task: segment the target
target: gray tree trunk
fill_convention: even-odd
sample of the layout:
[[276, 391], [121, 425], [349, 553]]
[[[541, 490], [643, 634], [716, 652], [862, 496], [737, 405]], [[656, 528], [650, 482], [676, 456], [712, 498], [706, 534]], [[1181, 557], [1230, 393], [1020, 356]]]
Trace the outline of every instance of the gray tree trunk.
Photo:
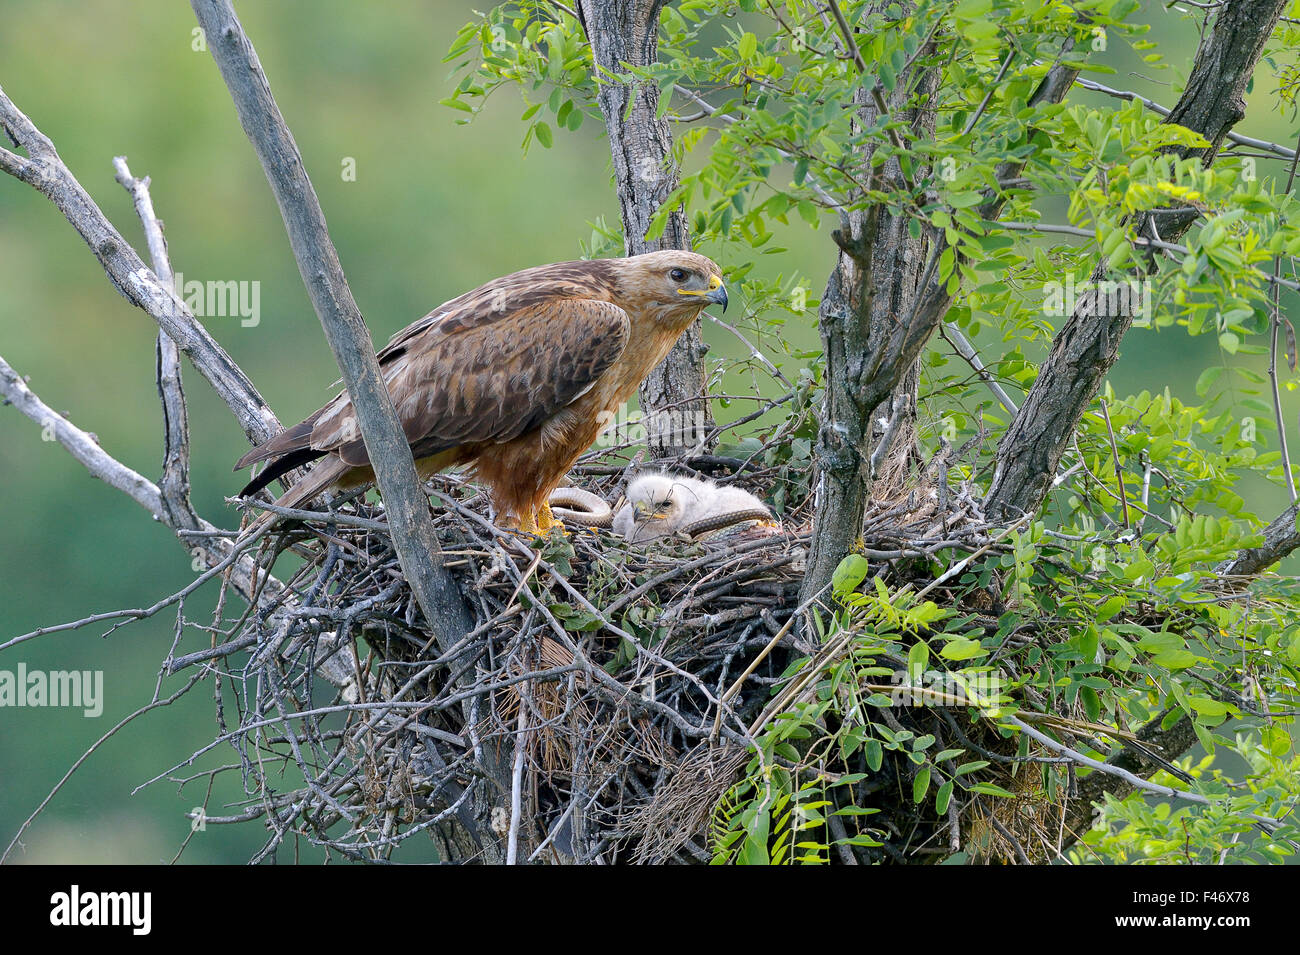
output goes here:
[[[602, 81], [598, 95], [610, 145], [627, 255], [665, 249], [691, 249], [684, 210], [674, 209], [660, 238], [647, 242], [645, 235], [662, 202], [680, 183], [672, 152], [672, 138], [667, 122], [656, 117], [660, 94], [656, 86], [632, 82]], [[679, 456], [695, 448], [713, 424], [706, 394], [705, 347], [699, 319], [687, 329], [663, 363], [643, 382], [638, 392], [647, 432], [647, 441], [652, 457]], [[591, 45], [596, 65], [612, 73], [623, 73], [622, 64], [644, 66], [657, 62], [657, 29], [664, 0], [580, 0], [576, 7]]]
[[[857, 543], [872, 483], [869, 468], [872, 420], [891, 394], [916, 388], [918, 356], [946, 313], [953, 299], [946, 286], [924, 272], [946, 245], [941, 237], [928, 249], [906, 232], [906, 221], [874, 207], [849, 217], [849, 236], [835, 234], [841, 250], [821, 305], [821, 328], [826, 360], [826, 396], [817, 447], [816, 514], [807, 571], [800, 598], [808, 602], [828, 584], [835, 568]], [[1059, 63], [1049, 71], [1030, 98], [1030, 104], [1061, 101], [1078, 72]], [[937, 76], [899, 76], [895, 99], [912, 83], [919, 93], [932, 88]], [[900, 113], [918, 133], [934, 129], [926, 111]], [[1004, 201], [993, 195], [980, 209], [981, 217], [992, 221], [999, 216]], [[1023, 166], [1007, 162], [998, 168], [998, 179], [1015, 179]], [[887, 178], [901, 174], [893, 159], [881, 171]], [[877, 113], [868, 99], [860, 114], [868, 121]], [[895, 447], [895, 456], [909, 450]], [[914, 405], [903, 413], [914, 415]]]
[[[925, 234], [915, 239], [908, 232], [909, 218], [880, 205], [848, 213], [848, 235], [836, 232], [840, 250], [821, 302], [819, 321], [825, 361], [825, 393], [816, 448], [815, 513], [810, 556], [801, 598], [808, 601], [826, 585], [838, 564], [856, 545], [875, 478], [869, 460], [881, 430], [873, 422], [890, 416], [894, 397], [907, 395], [899, 411], [903, 417], [885, 469], [898, 478], [905, 474], [915, 437], [917, 356], [943, 313], [919, 308], [921, 283], [933, 244]], [[934, 135], [934, 116], [929, 110], [897, 110], [912, 88], [921, 96], [933, 91], [937, 77], [931, 71], [919, 77], [900, 77], [889, 106], [896, 117], [911, 125], [922, 139]], [[858, 98], [860, 123], [869, 127], [879, 114], [864, 88]], [[902, 169], [893, 157], [874, 175], [901, 182]], [[869, 169], [874, 146], [863, 153], [860, 169]], [[913, 316], [912, 328], [904, 327], [906, 316]]]

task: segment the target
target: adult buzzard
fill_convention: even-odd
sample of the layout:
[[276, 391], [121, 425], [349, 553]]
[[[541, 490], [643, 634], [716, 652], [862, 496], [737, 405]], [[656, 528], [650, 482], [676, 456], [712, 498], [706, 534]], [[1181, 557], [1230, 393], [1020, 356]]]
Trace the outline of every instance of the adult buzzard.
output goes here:
[[[709, 304], [728, 305], [719, 267], [701, 254], [671, 250], [615, 259], [565, 262], [518, 271], [446, 302], [393, 337], [377, 355], [393, 402], [422, 476], [454, 466], [469, 465], [490, 490], [499, 524], [542, 533], [557, 524], [547, 504], [548, 495], [699, 313]], [[374, 476], [350, 400], [345, 391], [306, 419], [246, 453], [235, 470], [263, 460], [272, 462], [240, 492], [249, 496], [285, 473], [317, 459], [325, 458], [275, 502], [283, 506], [303, 505], [331, 487], [352, 487], [371, 482]]]

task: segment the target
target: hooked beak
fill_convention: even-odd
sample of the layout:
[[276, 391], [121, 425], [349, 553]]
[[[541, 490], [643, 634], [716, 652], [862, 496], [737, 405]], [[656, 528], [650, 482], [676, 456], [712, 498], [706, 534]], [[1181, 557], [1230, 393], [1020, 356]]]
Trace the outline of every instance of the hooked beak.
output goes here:
[[647, 501], [638, 501], [633, 504], [635, 523], [644, 523], [648, 521], [665, 519], [669, 513], [669, 508], [665, 505], [657, 506]]
[[711, 275], [708, 290], [678, 290], [678, 295], [701, 296], [709, 303], [721, 305], [725, 314], [729, 300], [725, 286], [719, 276]]

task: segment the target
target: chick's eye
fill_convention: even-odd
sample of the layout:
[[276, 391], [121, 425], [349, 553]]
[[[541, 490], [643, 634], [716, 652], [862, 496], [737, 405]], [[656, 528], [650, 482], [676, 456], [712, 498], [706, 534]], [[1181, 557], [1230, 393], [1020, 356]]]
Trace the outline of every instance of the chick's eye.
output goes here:
[[673, 268], [669, 274], [672, 280], [679, 282], [685, 281], [687, 277], [687, 273], [684, 269], [678, 268]]

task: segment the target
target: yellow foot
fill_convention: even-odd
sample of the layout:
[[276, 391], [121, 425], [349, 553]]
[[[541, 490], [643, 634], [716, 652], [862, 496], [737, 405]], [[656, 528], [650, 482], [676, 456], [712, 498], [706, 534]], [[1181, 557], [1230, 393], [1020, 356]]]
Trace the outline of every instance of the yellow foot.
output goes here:
[[552, 528], [558, 528], [561, 534], [568, 535], [561, 521], [556, 519], [547, 503], [543, 503], [540, 508], [535, 518], [535, 522], [538, 534], [545, 534], [550, 532]]
[[553, 528], [558, 528], [562, 534], [568, 535], [562, 524], [553, 514], [547, 504], [543, 504], [536, 514], [525, 514], [517, 519], [512, 516], [508, 519], [508, 524], [504, 525], [523, 534], [538, 536], [547, 536]]

